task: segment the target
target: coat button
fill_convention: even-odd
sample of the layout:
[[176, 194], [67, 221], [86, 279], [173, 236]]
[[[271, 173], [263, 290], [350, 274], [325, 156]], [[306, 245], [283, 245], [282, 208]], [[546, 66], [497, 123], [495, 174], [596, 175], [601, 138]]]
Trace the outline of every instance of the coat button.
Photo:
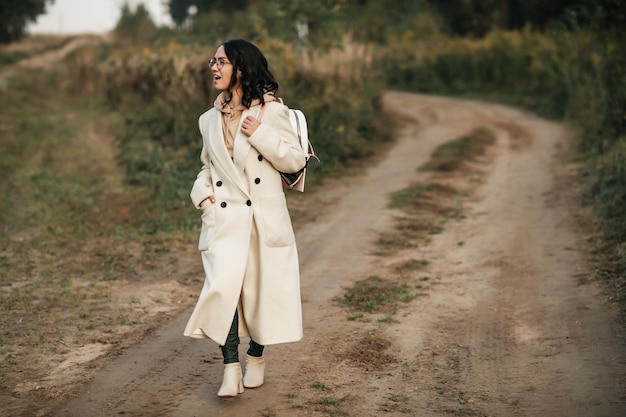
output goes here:
[[252, 204], [250, 200], [247, 200], [246, 202], [247, 206], [251, 206], [251, 204]]
[[261, 180], [260, 178], [255, 178], [254, 182], [256, 183], [254, 184], [258, 184], [262, 181]]
[[227, 203], [225, 202], [223, 202], [219, 205], [223, 208], [227, 207]]
[[263, 161], [263, 156], [262, 155], [258, 155], [258, 161]]
[[221, 182], [223, 181], [217, 181], [216, 184], [216, 186], [221, 187], [223, 183]]

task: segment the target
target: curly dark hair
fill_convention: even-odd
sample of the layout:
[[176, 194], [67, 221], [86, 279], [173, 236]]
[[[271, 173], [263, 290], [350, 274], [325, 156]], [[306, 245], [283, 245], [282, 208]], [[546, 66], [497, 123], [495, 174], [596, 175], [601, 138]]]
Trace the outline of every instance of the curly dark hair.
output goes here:
[[243, 91], [242, 103], [246, 108], [250, 107], [252, 100], [259, 98], [264, 105], [263, 95], [270, 92], [274, 94], [278, 91], [278, 84], [268, 67], [267, 60], [258, 47], [246, 40], [242, 39], [232, 39], [222, 43], [226, 55], [233, 66], [233, 74], [230, 81], [230, 88], [234, 87], [237, 82], [237, 70], [241, 71], [241, 84]]

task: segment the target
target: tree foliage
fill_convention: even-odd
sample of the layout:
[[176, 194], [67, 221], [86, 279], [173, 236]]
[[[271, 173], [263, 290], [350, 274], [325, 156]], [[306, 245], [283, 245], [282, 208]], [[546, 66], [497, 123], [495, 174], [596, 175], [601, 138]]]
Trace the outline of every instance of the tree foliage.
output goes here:
[[147, 40], [156, 33], [156, 26], [152, 19], [149, 12], [143, 3], [139, 4], [134, 11], [130, 7], [126, 1], [122, 6], [120, 19], [118, 21], [114, 30], [116, 37], [123, 39], [130, 39], [136, 42], [143, 40]]
[[190, 16], [191, 7], [195, 7], [197, 14], [204, 14], [212, 12], [233, 13], [231, 12], [246, 10], [248, 6], [248, 0], [168, 0], [166, 3], [169, 9], [170, 15], [177, 26], [180, 26], [184, 24]]
[[458, 36], [482, 37], [494, 29], [514, 30], [527, 26], [542, 31], [556, 24], [567, 27], [582, 26], [603, 31], [610, 27], [618, 30], [626, 25], [626, 0], [417, 0], [406, 2], [386, 0], [268, 0], [261, 2], [251, 2], [247, 0], [166, 0], [172, 19], [178, 26], [187, 28], [194, 34], [216, 41], [231, 37], [246, 37], [252, 39], [274, 37], [290, 42], [310, 45], [314, 47], [326, 47], [339, 44], [343, 35], [347, 34], [362, 42], [391, 43], [399, 39], [406, 39], [424, 29], [425, 20], [433, 28]]
[[470, 0], [429, 0], [429, 2], [445, 21], [449, 31], [454, 35], [481, 37], [493, 29], [516, 30], [528, 25], [539, 30], [543, 30], [559, 21], [567, 26], [578, 25], [600, 30], [623, 28], [626, 23], [626, 0]]
[[52, 4], [54, 0], [2, 0], [0, 3], [0, 43], [8, 43], [16, 41], [22, 38], [25, 32], [26, 25], [30, 22], [34, 22], [38, 16], [45, 13], [47, 4]]

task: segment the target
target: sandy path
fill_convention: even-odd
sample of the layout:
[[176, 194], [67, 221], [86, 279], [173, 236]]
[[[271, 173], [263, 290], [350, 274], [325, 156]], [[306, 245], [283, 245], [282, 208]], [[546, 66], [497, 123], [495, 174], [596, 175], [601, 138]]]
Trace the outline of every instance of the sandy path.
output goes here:
[[[502, 106], [389, 92], [385, 104], [410, 118], [397, 144], [381, 162], [362, 175], [314, 196], [320, 211], [317, 219], [297, 230], [301, 259], [305, 339], [300, 343], [267, 348], [268, 373], [265, 386], [229, 400], [219, 400], [215, 395], [221, 381], [220, 356], [216, 344], [180, 337], [188, 313], [147, 337], [142, 344], [128, 349], [52, 416], [314, 416], [445, 415], [512, 416], [619, 416], [626, 409], [624, 348], [612, 312], [603, 302], [594, 284], [579, 284], [587, 272], [576, 248], [577, 238], [568, 225], [568, 207], [572, 204], [562, 182], [568, 177], [567, 165], [557, 157], [567, 145], [568, 136], [560, 126]], [[396, 323], [346, 321], [346, 312], [332, 300], [352, 283], [401, 259], [370, 256], [375, 233], [389, 228], [393, 213], [386, 208], [389, 193], [420, 177], [416, 170], [437, 146], [479, 126], [487, 126], [499, 133], [486, 179], [462, 222], [446, 225], [444, 232], [410, 255], [430, 262], [423, 273], [442, 278], [426, 297], [403, 306]], [[352, 361], [349, 353], [370, 350], [378, 354], [370, 366]], [[382, 339], [391, 342], [390, 347], [376, 348]]]

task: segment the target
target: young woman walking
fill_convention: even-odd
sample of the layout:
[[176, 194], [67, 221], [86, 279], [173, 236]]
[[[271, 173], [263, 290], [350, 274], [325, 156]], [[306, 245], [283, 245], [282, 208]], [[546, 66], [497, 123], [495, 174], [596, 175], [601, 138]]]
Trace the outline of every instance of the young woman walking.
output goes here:
[[[260, 387], [264, 381], [265, 363], [263, 352], [265, 345], [299, 341], [303, 336], [297, 247], [279, 172], [296, 172], [305, 166], [305, 154], [290, 124], [288, 108], [274, 99], [279, 86], [268, 68], [267, 60], [256, 46], [244, 39], [228, 40], [218, 47], [210, 63], [215, 88], [221, 91], [212, 108], [199, 117], [199, 126], [203, 142], [201, 155], [202, 167], [192, 188], [191, 198], [195, 206], [203, 211], [199, 247], [206, 277], [199, 298], [183, 334], [197, 338], [210, 338], [220, 345], [224, 358], [224, 377], [217, 396], [232, 397], [244, 392], [244, 388]], [[238, 348], [240, 337], [250, 337], [244, 377], [239, 361]], [[263, 106], [262, 124], [257, 118]]]

